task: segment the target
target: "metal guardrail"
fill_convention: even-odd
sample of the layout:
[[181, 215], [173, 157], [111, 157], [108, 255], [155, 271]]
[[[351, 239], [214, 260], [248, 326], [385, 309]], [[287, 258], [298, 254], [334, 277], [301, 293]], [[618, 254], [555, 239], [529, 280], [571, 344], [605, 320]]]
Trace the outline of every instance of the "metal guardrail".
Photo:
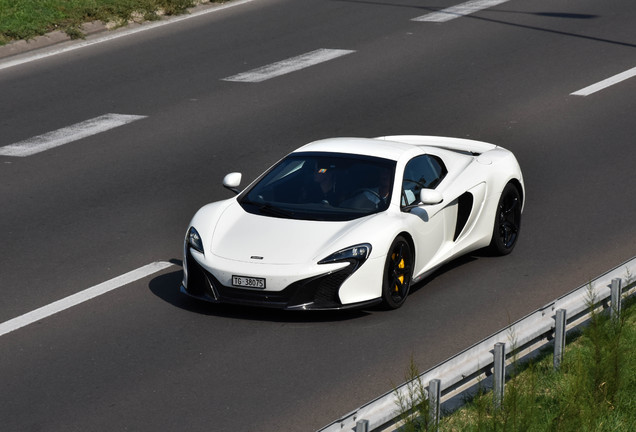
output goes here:
[[[446, 409], [453, 409], [461, 405], [467, 396], [475, 392], [480, 387], [488, 387], [494, 380], [496, 386], [495, 357], [503, 344], [513, 348], [502, 356], [509, 359], [522, 360], [537, 354], [544, 347], [554, 342], [556, 353], [562, 346], [565, 332], [579, 326], [589, 319], [591, 310], [611, 308], [612, 312], [618, 308], [614, 302], [622, 295], [629, 295], [636, 290], [636, 284], [633, 279], [636, 275], [636, 256], [630, 260], [526, 316], [509, 326], [423, 373], [414, 379], [437, 390], [438, 397], [432, 393], [431, 397], [444, 404]], [[371, 401], [321, 429], [317, 432], [334, 432], [351, 431], [360, 432], [394, 430], [399, 417], [398, 406], [398, 396], [408, 400], [409, 396], [409, 381]], [[563, 326], [563, 336], [555, 332], [556, 326]], [[555, 368], [558, 368], [559, 358], [555, 357]]]

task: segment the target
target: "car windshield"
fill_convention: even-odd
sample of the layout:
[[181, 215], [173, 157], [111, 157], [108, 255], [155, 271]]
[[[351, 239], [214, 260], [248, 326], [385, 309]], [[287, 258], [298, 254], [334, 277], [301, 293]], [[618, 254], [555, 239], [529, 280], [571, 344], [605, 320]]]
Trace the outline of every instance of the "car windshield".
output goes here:
[[366, 156], [335, 153], [294, 153], [285, 158], [272, 168], [254, 185], [239, 196], [239, 202], [243, 209], [251, 213], [275, 217], [307, 220], [340, 221], [351, 220], [386, 210], [390, 202], [396, 163], [391, 160]]

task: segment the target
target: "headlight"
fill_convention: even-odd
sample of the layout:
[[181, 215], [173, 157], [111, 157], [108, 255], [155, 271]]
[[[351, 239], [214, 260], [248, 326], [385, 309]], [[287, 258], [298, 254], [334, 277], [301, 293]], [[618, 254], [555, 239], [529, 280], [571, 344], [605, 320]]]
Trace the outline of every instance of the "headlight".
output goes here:
[[367, 259], [370, 254], [371, 250], [371, 245], [366, 243], [349, 247], [336, 252], [318, 262], [318, 264], [325, 264], [346, 261], [353, 261], [360, 265]]
[[201, 253], [204, 253], [202, 241], [200, 236], [196, 229], [193, 227], [191, 227], [188, 232], [187, 239], [188, 244], [194, 249]]

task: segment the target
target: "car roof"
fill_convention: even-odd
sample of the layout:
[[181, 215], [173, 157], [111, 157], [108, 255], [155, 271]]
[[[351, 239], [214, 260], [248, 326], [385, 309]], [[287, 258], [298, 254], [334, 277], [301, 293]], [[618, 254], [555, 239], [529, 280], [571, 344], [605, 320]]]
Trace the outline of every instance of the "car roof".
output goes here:
[[397, 161], [406, 153], [410, 152], [417, 153], [422, 153], [418, 146], [404, 143], [377, 139], [363, 138], [330, 138], [312, 142], [301, 147], [293, 152], [329, 152], [355, 154], [378, 157]]
[[356, 154], [379, 157], [396, 161], [403, 157], [409, 158], [415, 155], [424, 153], [437, 154], [449, 152], [458, 156], [462, 154], [466, 156], [475, 156], [498, 147], [496, 145], [479, 141], [458, 138], [431, 136], [403, 135], [399, 136], [389, 136], [374, 138], [354, 138], [348, 137], [324, 139], [312, 142], [296, 150], [295, 152], [330, 152]]

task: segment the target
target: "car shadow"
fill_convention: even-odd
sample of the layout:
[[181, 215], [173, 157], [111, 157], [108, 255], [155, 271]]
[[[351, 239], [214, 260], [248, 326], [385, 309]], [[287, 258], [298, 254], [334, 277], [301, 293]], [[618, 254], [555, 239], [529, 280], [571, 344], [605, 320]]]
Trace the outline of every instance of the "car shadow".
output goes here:
[[[155, 296], [176, 307], [197, 314], [245, 320], [280, 322], [323, 322], [344, 321], [361, 318], [369, 315], [370, 311], [360, 310], [308, 311], [288, 311], [276, 309], [226, 304], [216, 304], [198, 300], [181, 293], [179, 288], [182, 280], [182, 269], [162, 274], [152, 279], [149, 284], [149, 289]], [[170, 260], [175, 265], [182, 265], [182, 261]]]
[[409, 295], [411, 295], [422, 289], [437, 278], [455, 269], [468, 264], [482, 258], [494, 257], [496, 255], [485, 249], [481, 249], [459, 257], [441, 266], [432, 273], [411, 286]]

